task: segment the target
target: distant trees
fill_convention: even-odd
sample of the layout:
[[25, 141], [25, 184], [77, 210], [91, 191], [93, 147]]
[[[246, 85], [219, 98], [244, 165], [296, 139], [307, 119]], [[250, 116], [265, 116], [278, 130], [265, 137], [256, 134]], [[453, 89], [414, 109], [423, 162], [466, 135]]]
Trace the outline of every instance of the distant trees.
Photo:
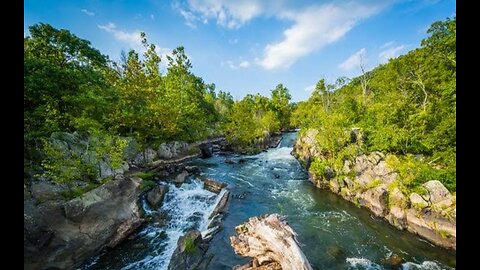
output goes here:
[[[331, 162], [330, 166], [343, 166], [343, 159], [356, 151], [381, 151], [398, 155], [397, 166], [405, 171], [410, 171], [409, 178], [404, 184], [407, 188], [413, 188], [428, 180], [437, 179], [441, 181], [453, 192], [456, 188], [456, 57], [456, 18], [433, 23], [428, 32], [430, 36], [422, 41], [422, 47], [414, 50], [368, 72], [362, 71], [361, 75], [348, 82], [344, 77], [332, 85], [327, 84], [323, 79], [319, 81], [308, 101], [299, 103], [292, 115], [292, 123], [303, 128], [317, 128], [320, 132], [317, 139]], [[365, 144], [355, 151], [348, 142], [348, 129], [361, 128], [366, 137]]]
[[[148, 42], [145, 33], [141, 33], [143, 52], [132, 50], [121, 53], [121, 60], [117, 62], [112, 61], [91, 46], [90, 42], [79, 38], [67, 30], [58, 30], [47, 24], [40, 23], [29, 27], [31, 36], [24, 39], [24, 140], [25, 179], [29, 181], [34, 177], [42, 175], [60, 183], [70, 183], [77, 180], [88, 181], [102, 178], [102, 166], [115, 170], [123, 164], [124, 150], [127, 145], [126, 137], [133, 137], [143, 149], [158, 147], [159, 143], [177, 140], [190, 142], [206, 138], [208, 135], [224, 133], [235, 143], [249, 145], [270, 134], [289, 127], [291, 110], [289, 90], [280, 83], [273, 91], [271, 98], [249, 95], [242, 100], [235, 102], [229, 92], [216, 91], [214, 84], [208, 84], [191, 72], [192, 65], [183, 47], [176, 48], [166, 58], [167, 71], [163, 75], [159, 68], [162, 58], [157, 53], [155, 45]], [[69, 139], [82, 138], [81, 152], [77, 146], [59, 143], [58, 137], [67, 134], [75, 134]]]

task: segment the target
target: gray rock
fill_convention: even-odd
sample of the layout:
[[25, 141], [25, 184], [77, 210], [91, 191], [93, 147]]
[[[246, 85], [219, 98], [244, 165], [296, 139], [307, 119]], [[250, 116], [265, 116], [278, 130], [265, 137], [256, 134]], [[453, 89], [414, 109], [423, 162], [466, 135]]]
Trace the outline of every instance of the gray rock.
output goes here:
[[426, 197], [432, 204], [437, 205], [442, 204], [440, 205], [449, 206], [452, 204], [452, 196], [450, 193], [440, 181], [436, 180], [432, 180], [423, 184], [423, 186], [427, 190], [427, 194]]
[[192, 230], [187, 232], [184, 236], [182, 236], [178, 239], [177, 246], [171, 258], [168, 268], [168, 270], [185, 270], [202, 269], [198, 267], [204, 261], [204, 256], [208, 248], [208, 244], [203, 241], [201, 234], [198, 230]]
[[132, 162], [133, 165], [138, 166], [144, 166], [149, 163], [153, 162], [157, 157], [158, 156], [157, 152], [150, 148], [146, 148], [144, 153], [141, 152], [137, 154]]
[[388, 190], [385, 183], [374, 188], [372, 188], [363, 193], [358, 196], [358, 200], [359, 204], [368, 208], [376, 215], [382, 217], [386, 215], [388, 203]]
[[36, 181], [31, 183], [31, 190], [32, 196], [40, 202], [44, 202], [50, 200], [60, 199], [61, 197], [61, 191], [66, 190], [66, 187], [63, 187], [52, 183], [47, 181]]
[[428, 206], [429, 206], [428, 202], [418, 194], [414, 192], [412, 192], [409, 197], [412, 207], [422, 209], [420, 208], [424, 208]]
[[188, 171], [185, 170], [183, 171], [175, 177], [174, 182], [176, 186], [181, 186], [186, 180], [186, 179], [189, 175]]
[[163, 185], [160, 185], [156, 186], [151, 190], [147, 193], [147, 200], [150, 205], [155, 209], [161, 206], [161, 204], [163, 201], [165, 195], [168, 191], [168, 186]]
[[51, 268], [74, 269], [82, 264], [85, 260], [94, 255], [105, 246], [116, 246], [136, 228], [141, 225], [142, 221], [137, 200], [142, 191], [138, 188], [142, 179], [136, 178], [122, 178], [107, 183], [86, 193], [82, 196], [67, 202], [50, 201], [37, 205], [28, 202], [24, 203], [24, 269], [46, 269]]

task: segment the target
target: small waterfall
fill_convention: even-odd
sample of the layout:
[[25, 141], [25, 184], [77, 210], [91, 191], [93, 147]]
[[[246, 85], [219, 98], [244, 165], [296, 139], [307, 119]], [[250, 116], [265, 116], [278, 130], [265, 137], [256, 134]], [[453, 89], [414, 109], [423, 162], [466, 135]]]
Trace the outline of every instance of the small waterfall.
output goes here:
[[[153, 269], [158, 270], [167, 269], [171, 256], [176, 248], [178, 239], [190, 229], [196, 229], [202, 232], [202, 235], [209, 233], [208, 227], [212, 220], [210, 216], [218, 202], [226, 191], [224, 188], [219, 195], [203, 189], [203, 182], [197, 179], [191, 179], [190, 183], [185, 183], [179, 188], [172, 184], [168, 184], [169, 190], [166, 195], [163, 205], [159, 211], [165, 211], [171, 219], [165, 227], [156, 227], [149, 225], [139, 234], [149, 239], [151, 247], [157, 249], [157, 251], [139, 261], [134, 262], [122, 268], [123, 270], [132, 269]], [[143, 201], [143, 207], [146, 213], [153, 215], [156, 211], [150, 209], [147, 204]], [[167, 237], [162, 240], [157, 236], [163, 232]]]

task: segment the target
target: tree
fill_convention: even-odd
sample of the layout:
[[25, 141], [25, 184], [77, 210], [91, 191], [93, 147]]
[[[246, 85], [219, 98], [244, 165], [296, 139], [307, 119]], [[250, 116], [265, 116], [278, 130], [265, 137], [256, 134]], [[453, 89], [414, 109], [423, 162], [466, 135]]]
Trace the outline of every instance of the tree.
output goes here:
[[272, 106], [277, 118], [280, 122], [280, 127], [283, 129], [288, 129], [290, 124], [290, 118], [291, 114], [290, 105], [291, 96], [288, 89], [282, 84], [278, 84], [275, 89], [271, 90], [271, 100]]

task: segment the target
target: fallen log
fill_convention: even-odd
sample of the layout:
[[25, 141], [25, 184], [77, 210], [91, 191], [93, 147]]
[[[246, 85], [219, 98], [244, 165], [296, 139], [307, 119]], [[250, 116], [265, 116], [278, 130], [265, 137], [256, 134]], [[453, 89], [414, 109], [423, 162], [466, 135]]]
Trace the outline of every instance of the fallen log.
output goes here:
[[296, 238], [296, 234], [290, 226], [286, 223], [285, 219], [276, 214], [272, 214], [263, 216], [250, 218], [249, 221], [236, 227], [235, 230], [237, 235], [230, 237], [231, 245], [237, 255], [254, 258], [250, 264], [236, 269], [271, 269], [294, 270], [312, 270], [312, 268], [299, 246]]

